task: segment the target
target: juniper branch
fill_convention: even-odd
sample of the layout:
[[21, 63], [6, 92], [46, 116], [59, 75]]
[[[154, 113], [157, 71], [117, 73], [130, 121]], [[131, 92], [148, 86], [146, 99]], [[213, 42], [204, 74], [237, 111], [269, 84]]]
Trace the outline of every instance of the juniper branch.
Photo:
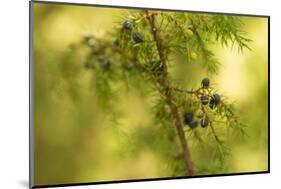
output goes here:
[[[202, 60], [208, 71], [216, 74], [219, 64], [215, 58], [214, 53], [207, 48], [213, 38], [207, 39], [205, 34], [212, 35], [217, 32], [224, 32], [223, 28], [216, 23], [216, 27], [212, 27], [212, 23], [205, 20], [203, 25], [199, 23], [191, 16], [186, 18], [184, 21], [172, 16], [159, 14], [158, 12], [143, 11], [127, 19], [127, 21], [134, 24], [134, 28], [128, 29], [120, 28], [113, 37], [118, 36], [118, 46], [109, 38], [95, 39], [99, 47], [92, 51], [87, 58], [89, 60], [98, 60], [99, 55], [104, 55], [112, 59], [116, 59], [119, 64], [114, 64], [115, 68], [122, 68], [121, 73], [128, 73], [122, 71], [128, 71], [127, 64], [132, 61], [134, 64], [134, 70], [152, 83], [152, 87], [154, 91], [159, 92], [163, 107], [168, 108], [167, 112], [168, 116], [163, 116], [167, 122], [173, 121], [173, 125], [175, 126], [181, 147], [181, 155], [178, 157], [183, 160], [188, 175], [196, 175], [192, 159], [189, 145], [193, 138], [197, 139], [207, 151], [211, 145], [206, 147], [208, 144], [195, 128], [199, 123], [195, 119], [196, 126], [192, 127], [189, 123], [183, 122], [191, 128], [184, 131], [184, 126], [181, 120], [180, 112], [187, 110], [198, 117], [203, 121], [207, 120], [207, 125], [200, 125], [204, 128], [207, 127], [209, 122], [210, 133], [217, 144], [218, 151], [222, 158], [225, 156], [224, 149], [224, 144], [221, 138], [222, 136], [217, 134], [215, 128], [217, 122], [223, 124], [244, 134], [244, 125], [238, 121], [238, 119], [234, 112], [232, 106], [225, 99], [215, 106], [211, 106], [211, 99], [214, 99], [215, 89], [209, 86], [203, 86], [196, 89], [187, 90], [174, 87], [169, 79], [168, 66], [170, 55], [174, 53], [171, 49], [182, 50], [176, 48], [181, 46], [185, 50], [190, 48], [196, 51]], [[227, 40], [231, 41], [236, 40], [239, 44], [239, 38], [233, 38], [233, 34], [228, 34], [227, 36], [219, 39], [227, 46]], [[96, 66], [92, 68], [103, 73], [118, 74], [115, 70], [98, 69], [100, 67]], [[136, 33], [141, 34], [137, 37], [142, 38], [140, 41], [133, 39]], [[173, 38], [170, 33], [182, 34], [177, 37]], [[206, 97], [208, 101], [206, 105], [200, 97]], [[193, 38], [188, 35], [188, 31], [192, 31]], [[188, 23], [188, 29], [184, 24]], [[101, 61], [99, 65], [103, 65]], [[199, 114], [203, 114], [201, 118]], [[155, 23], [160, 20], [160, 23]], [[129, 73], [137, 73], [135, 72], [128, 72]], [[215, 118], [219, 119], [218, 122]]]

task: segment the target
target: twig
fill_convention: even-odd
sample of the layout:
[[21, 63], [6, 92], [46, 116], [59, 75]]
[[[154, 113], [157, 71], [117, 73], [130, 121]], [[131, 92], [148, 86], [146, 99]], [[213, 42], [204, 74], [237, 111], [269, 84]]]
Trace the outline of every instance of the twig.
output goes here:
[[163, 52], [162, 43], [159, 33], [159, 29], [156, 27], [155, 22], [155, 14], [151, 13], [148, 11], [146, 11], [146, 17], [149, 23], [153, 37], [154, 41], [155, 41], [160, 60], [162, 64], [163, 68], [163, 74], [161, 79], [157, 80], [158, 83], [162, 86], [164, 94], [166, 98], [167, 99], [165, 99], [168, 105], [172, 115], [177, 131], [180, 141], [182, 148], [183, 158], [186, 165], [188, 174], [191, 176], [195, 175], [196, 173], [193, 166], [193, 161], [192, 163], [189, 147], [187, 142], [179, 114], [178, 110], [174, 102], [173, 98], [172, 89], [169, 82], [168, 77], [167, 65], [165, 56]]
[[219, 138], [215, 131], [214, 126], [213, 128], [212, 122], [207, 113], [207, 112], [203, 106], [201, 106], [201, 109], [209, 122], [209, 124], [215, 139], [220, 145], [222, 142]]

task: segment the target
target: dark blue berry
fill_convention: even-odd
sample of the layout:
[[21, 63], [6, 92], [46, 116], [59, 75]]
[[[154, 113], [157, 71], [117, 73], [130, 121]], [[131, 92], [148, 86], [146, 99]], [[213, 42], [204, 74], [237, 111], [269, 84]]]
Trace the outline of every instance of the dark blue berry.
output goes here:
[[141, 34], [138, 32], [134, 32], [132, 35], [132, 37], [135, 43], [139, 43], [143, 42], [143, 38]]
[[201, 99], [200, 97], [201, 102], [203, 105], [207, 105], [209, 103], [209, 99], [208, 96], [203, 95], [202, 97], [201, 95]]
[[159, 74], [160, 76], [163, 70], [163, 66], [160, 61], [151, 61], [150, 64], [151, 64], [153, 73], [154, 73], [159, 76]]
[[213, 97], [215, 105], [218, 105], [219, 104], [221, 100], [221, 96], [218, 94], [214, 94]]
[[184, 122], [185, 124], [189, 124], [193, 119], [193, 114], [188, 112], [185, 112], [184, 115]]
[[210, 102], [209, 105], [210, 108], [213, 109], [220, 103], [221, 99], [220, 95], [216, 94], [215, 93], [212, 97]]
[[123, 28], [129, 30], [130, 30], [134, 27], [133, 26], [130, 22], [126, 21], [123, 23]]
[[189, 127], [192, 128], [192, 129], [197, 127], [198, 126], [198, 122], [197, 121], [193, 121], [189, 123]]
[[204, 88], [205, 88], [209, 87], [210, 83], [210, 82], [209, 78], [204, 78], [201, 83]]
[[201, 127], [204, 128], [208, 126], [208, 124], [209, 124], [207, 119], [202, 119], [201, 122]]

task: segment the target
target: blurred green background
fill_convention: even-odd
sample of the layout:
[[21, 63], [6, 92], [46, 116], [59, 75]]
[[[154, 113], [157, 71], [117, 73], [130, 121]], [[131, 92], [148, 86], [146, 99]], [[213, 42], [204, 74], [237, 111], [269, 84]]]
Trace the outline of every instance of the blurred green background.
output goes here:
[[[118, 96], [125, 97], [115, 101], [113, 109], [107, 110], [100, 108], [91, 85], [92, 75], [81, 67], [82, 57], [66, 57], [70, 52], [69, 45], [80, 40], [83, 35], [91, 33], [98, 37], [103, 37], [119, 20], [126, 10], [111, 8], [102, 8], [35, 3], [34, 8], [34, 69], [35, 91], [35, 130], [34, 134], [35, 142], [35, 185], [66, 183], [86, 182], [133, 179], [167, 177], [172, 176], [166, 158], [160, 155], [159, 151], [164, 153], [166, 149], [164, 136], [157, 136], [157, 128], [153, 128], [153, 119], [148, 101], [143, 99], [141, 95], [134, 91], [120, 90]], [[247, 130], [249, 138], [243, 140], [235, 141], [231, 144], [232, 154], [227, 160], [223, 169], [217, 169], [210, 173], [229, 173], [263, 171], [268, 170], [268, 47], [268, 18], [248, 17], [243, 17], [245, 24], [244, 29], [252, 41], [250, 45], [252, 51], [239, 52], [235, 49], [215, 46], [215, 53], [222, 64], [220, 72], [217, 76], [212, 76], [212, 81], [222, 93], [237, 104], [238, 113], [249, 126]], [[195, 64], [183, 64], [172, 70], [171, 75], [175, 81], [180, 81], [190, 87], [196, 87], [206, 73], [202, 71], [202, 67]], [[114, 115], [110, 111], [118, 110], [122, 116]], [[187, 77], [185, 70], [193, 70]], [[117, 98], [113, 93], [112, 100]], [[72, 63], [71, 68], [66, 64]]]

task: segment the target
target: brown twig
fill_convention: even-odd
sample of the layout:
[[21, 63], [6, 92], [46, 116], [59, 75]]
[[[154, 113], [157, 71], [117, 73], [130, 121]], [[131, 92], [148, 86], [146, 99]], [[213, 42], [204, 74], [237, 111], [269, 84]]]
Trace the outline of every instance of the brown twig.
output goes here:
[[160, 60], [161, 63], [163, 67], [162, 79], [156, 80], [163, 89], [163, 93], [166, 99], [165, 99], [168, 105], [172, 115], [177, 131], [180, 141], [182, 148], [183, 157], [185, 164], [186, 165], [188, 174], [191, 176], [195, 175], [196, 173], [194, 169], [193, 163], [191, 159], [191, 156], [187, 140], [186, 141], [185, 135], [181, 121], [178, 110], [174, 102], [172, 93], [173, 91], [171, 86], [170, 85], [168, 77], [167, 65], [165, 56], [163, 51], [162, 42], [160, 36], [159, 31], [155, 24], [155, 14], [148, 11], [146, 11], [146, 17], [149, 23], [153, 37], [154, 41], [155, 41]]
[[220, 145], [222, 141], [221, 141], [215, 131], [214, 127], [213, 127], [211, 119], [209, 117], [207, 112], [203, 106], [202, 105], [201, 109], [209, 122], [210, 126], [211, 129], [214, 137], [216, 141], [217, 141]]

